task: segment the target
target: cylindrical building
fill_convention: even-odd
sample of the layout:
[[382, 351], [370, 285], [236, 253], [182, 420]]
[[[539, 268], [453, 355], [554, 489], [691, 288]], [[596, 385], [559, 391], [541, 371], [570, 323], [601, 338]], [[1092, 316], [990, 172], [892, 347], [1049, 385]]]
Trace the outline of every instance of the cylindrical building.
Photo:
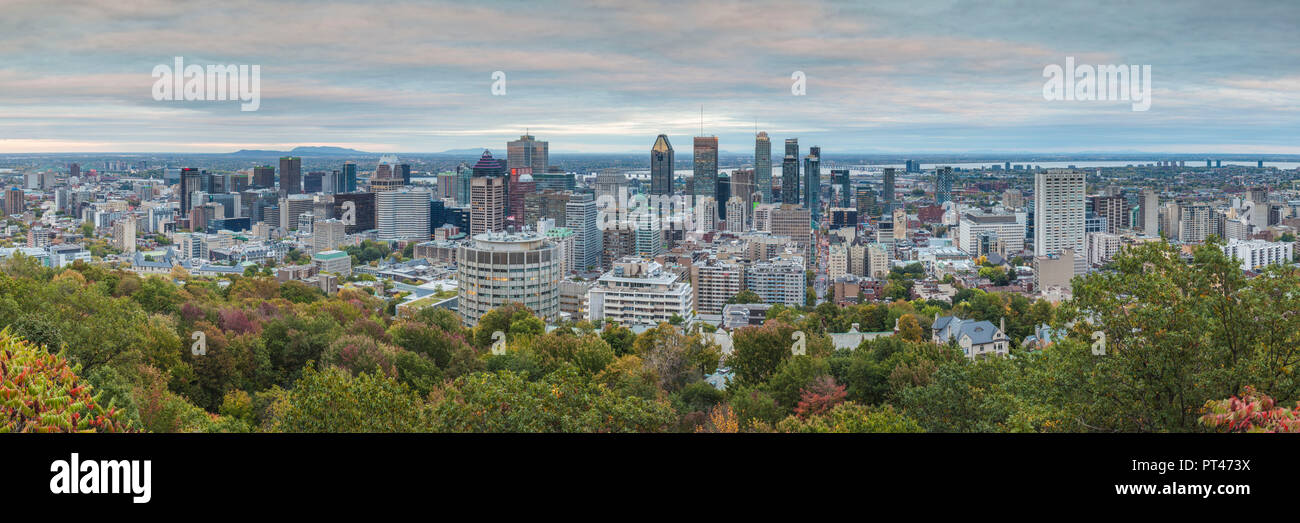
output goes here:
[[457, 254], [459, 289], [458, 309], [463, 323], [468, 326], [476, 325], [481, 317], [489, 311], [511, 302], [524, 304], [546, 322], [555, 322], [559, 314], [559, 282], [563, 275], [563, 256], [555, 244], [536, 232], [511, 233], [503, 232], [492, 232], [475, 235], [471, 242], [460, 247]]

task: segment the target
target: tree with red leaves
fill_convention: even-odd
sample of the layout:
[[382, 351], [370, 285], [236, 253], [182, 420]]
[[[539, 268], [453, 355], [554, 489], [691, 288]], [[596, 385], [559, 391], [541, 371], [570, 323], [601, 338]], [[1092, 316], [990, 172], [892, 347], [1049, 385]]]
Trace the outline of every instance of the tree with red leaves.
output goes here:
[[1228, 432], [1269, 432], [1300, 433], [1300, 400], [1294, 408], [1276, 406], [1275, 400], [1267, 395], [1258, 393], [1253, 387], [1247, 386], [1240, 397], [1234, 396], [1226, 400], [1207, 402], [1206, 407], [1209, 412], [1200, 418], [1202, 424], [1213, 429]]
[[796, 414], [803, 419], [828, 412], [834, 407], [844, 401], [847, 393], [845, 387], [837, 384], [831, 376], [824, 376], [815, 380], [807, 387], [801, 391], [801, 398], [795, 410]]

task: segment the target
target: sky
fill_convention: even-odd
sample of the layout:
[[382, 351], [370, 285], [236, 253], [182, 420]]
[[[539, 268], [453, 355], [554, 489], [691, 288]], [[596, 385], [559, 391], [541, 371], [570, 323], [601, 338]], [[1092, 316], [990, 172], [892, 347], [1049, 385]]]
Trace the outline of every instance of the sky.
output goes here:
[[[1127, 152], [1300, 154], [1300, 2], [1235, 0], [1152, 2], [787, 1], [391, 2], [332, 1], [0, 0], [0, 152], [226, 152], [325, 144], [374, 152], [427, 152], [484, 147], [498, 149], [527, 130], [556, 152], [648, 152], [658, 133], [668, 134], [680, 155], [689, 154], [692, 135], [718, 135], [723, 152], [752, 152], [754, 129], [768, 132], [778, 150], [783, 139], [798, 136], [801, 146], [820, 145], [824, 153]], [[1129, 101], [1045, 100], [1044, 67], [1064, 64], [1068, 56], [1078, 64], [1150, 65], [1151, 109], [1136, 112]], [[189, 65], [259, 65], [260, 107], [242, 112], [238, 101], [154, 100], [155, 66], [171, 66], [178, 55]], [[804, 95], [792, 94], [795, 70], [804, 73]], [[504, 94], [493, 95], [495, 71], [504, 73]]]

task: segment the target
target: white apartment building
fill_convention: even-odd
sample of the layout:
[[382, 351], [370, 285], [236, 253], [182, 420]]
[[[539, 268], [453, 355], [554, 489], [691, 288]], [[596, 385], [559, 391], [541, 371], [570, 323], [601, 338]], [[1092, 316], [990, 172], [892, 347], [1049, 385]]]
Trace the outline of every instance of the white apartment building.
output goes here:
[[806, 277], [804, 261], [801, 257], [790, 257], [788, 258], [778, 258], [772, 261], [756, 263], [747, 269], [745, 275], [745, 287], [760, 296], [764, 303], [772, 304], [779, 303], [791, 306], [805, 305], [806, 300]]
[[1293, 257], [1293, 244], [1285, 242], [1270, 242], [1262, 240], [1229, 240], [1222, 248], [1225, 254], [1239, 260], [1243, 271], [1259, 270], [1270, 265], [1291, 263]]
[[1086, 272], [1086, 261], [1083, 255], [1086, 251], [1085, 230], [1085, 205], [1086, 175], [1080, 171], [1065, 169], [1050, 169], [1045, 172], [1036, 173], [1034, 198], [1035, 222], [1034, 255], [1039, 256], [1060, 255], [1069, 248], [1075, 255], [1075, 274]]
[[626, 326], [635, 325], [655, 326], [662, 322], [668, 322], [675, 315], [689, 322], [693, 317], [693, 294], [690, 284], [681, 280], [678, 273], [664, 269], [661, 264], [636, 258], [623, 258], [613, 263], [613, 268], [598, 279], [597, 284], [588, 291], [587, 299], [588, 305], [587, 318], [598, 326], [607, 320]]
[[1120, 250], [1122, 243], [1121, 235], [1102, 232], [1093, 232], [1088, 234], [1088, 242], [1087, 259], [1089, 264], [1095, 266], [1100, 266], [1109, 262]]

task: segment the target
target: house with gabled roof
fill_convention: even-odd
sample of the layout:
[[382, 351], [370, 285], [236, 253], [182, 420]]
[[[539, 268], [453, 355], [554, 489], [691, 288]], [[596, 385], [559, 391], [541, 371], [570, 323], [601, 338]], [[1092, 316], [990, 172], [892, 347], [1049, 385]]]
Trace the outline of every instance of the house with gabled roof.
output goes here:
[[978, 321], [958, 318], [954, 316], [940, 316], [936, 313], [935, 320], [932, 326], [932, 341], [937, 344], [946, 344], [954, 340], [967, 358], [974, 359], [991, 355], [1005, 356], [1009, 353], [1010, 341], [1005, 332], [1005, 318], [1000, 319], [1000, 326], [996, 326], [986, 320]]

